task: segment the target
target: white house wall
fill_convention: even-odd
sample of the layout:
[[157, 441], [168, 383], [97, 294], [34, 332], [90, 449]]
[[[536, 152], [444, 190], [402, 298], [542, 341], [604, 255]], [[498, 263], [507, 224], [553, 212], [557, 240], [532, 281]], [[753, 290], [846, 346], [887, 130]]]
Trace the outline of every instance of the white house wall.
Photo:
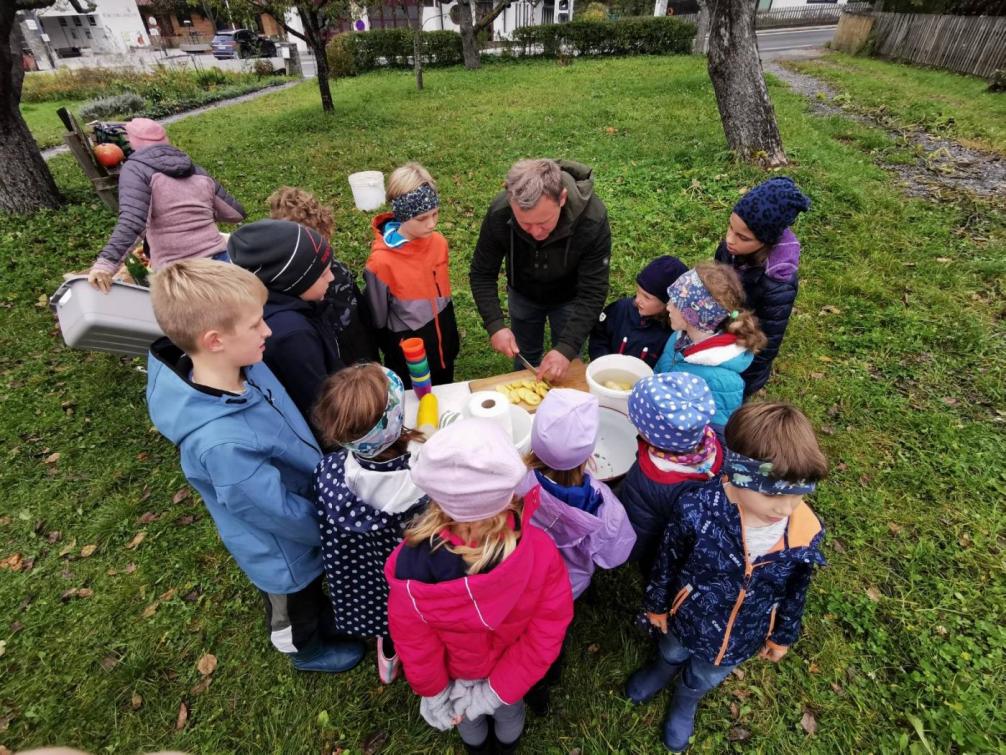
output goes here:
[[[98, 53], [127, 53], [132, 49], [150, 48], [150, 41], [135, 0], [92, 0], [96, 10], [86, 15], [78, 14], [66, 0], [58, 0], [54, 5], [37, 13], [44, 30], [50, 37], [50, 44], [53, 48], [76, 47]], [[94, 17], [95, 25], [90, 25], [87, 15]]]
[[830, 5], [845, 5], [849, 0], [839, 0], [835, 3], [810, 3], [805, 0], [772, 0], [770, 10], [780, 10], [786, 8], [791, 8], [809, 6], [813, 6], [820, 7]]

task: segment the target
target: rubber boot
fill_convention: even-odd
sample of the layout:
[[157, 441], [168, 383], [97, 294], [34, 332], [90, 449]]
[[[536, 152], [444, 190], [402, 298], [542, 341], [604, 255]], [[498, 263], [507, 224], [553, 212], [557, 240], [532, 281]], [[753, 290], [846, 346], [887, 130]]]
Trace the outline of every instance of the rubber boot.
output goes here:
[[490, 732], [482, 743], [477, 745], [473, 745], [463, 742], [466, 753], [473, 755], [489, 755], [494, 752], [493, 746], [494, 742], [493, 736], [490, 729]]
[[658, 652], [658, 657], [652, 664], [633, 673], [628, 681], [626, 691], [627, 696], [634, 704], [641, 704], [651, 699], [668, 686], [682, 665], [668, 663]]
[[694, 729], [694, 720], [698, 704], [705, 692], [694, 690], [686, 685], [684, 679], [680, 679], [677, 684], [664, 723], [663, 741], [666, 747], [671, 751], [677, 753], [682, 752], [687, 748]]
[[362, 641], [353, 639], [341, 640], [315, 643], [301, 651], [291, 654], [293, 665], [297, 670], [308, 672], [339, 673], [349, 670], [358, 664], [365, 655], [366, 647]]
[[495, 741], [495, 751], [496, 755], [514, 755], [517, 751], [522, 735], [518, 735], [517, 739], [509, 743], [503, 743], [496, 738], [494, 734], [490, 737]]
[[551, 709], [550, 700], [550, 692], [549, 685], [543, 680], [531, 688], [524, 698], [524, 702], [529, 710], [536, 715], [542, 717], [548, 715]]

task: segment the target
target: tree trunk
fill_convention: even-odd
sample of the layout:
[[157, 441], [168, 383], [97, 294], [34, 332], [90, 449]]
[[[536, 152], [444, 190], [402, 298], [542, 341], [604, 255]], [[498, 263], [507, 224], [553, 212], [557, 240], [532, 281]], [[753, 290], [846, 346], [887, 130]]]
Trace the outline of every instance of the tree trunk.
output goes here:
[[423, 4], [417, 4], [417, 17], [413, 27], [413, 46], [414, 68], [417, 90], [423, 90], [422, 40], [422, 22]]
[[706, 55], [708, 48], [708, 37], [710, 26], [710, 13], [708, 4], [708, 0], [698, 0], [698, 14], [696, 28], [696, 35], [693, 44], [692, 53], [698, 55]]
[[758, 52], [755, 31], [756, 4], [750, 0], [718, 0], [711, 9], [708, 69], [713, 85], [724, 131], [729, 147], [742, 159], [755, 162], [767, 167], [783, 165], [787, 162], [771, 102], [768, 96]]
[[4, 166], [0, 174], [0, 211], [16, 213], [28, 213], [45, 208], [52, 209], [60, 206], [61, 198], [59, 192], [38, 147], [21, 115], [19, 107], [24, 75], [21, 65], [20, 48], [16, 49], [15, 16], [16, 10], [14, 2], [1, 2], [0, 7], [0, 165]]
[[329, 71], [326, 54], [321, 15], [310, 6], [298, 3], [297, 8], [304, 31], [304, 37], [311, 49], [315, 57], [318, 85], [323, 111], [328, 114], [333, 114], [335, 110], [330, 88]]
[[474, 70], [480, 68], [480, 58], [478, 44], [473, 26], [473, 15], [472, 8], [467, 0], [463, 0], [459, 3], [460, 27], [464, 63], [465, 69]]

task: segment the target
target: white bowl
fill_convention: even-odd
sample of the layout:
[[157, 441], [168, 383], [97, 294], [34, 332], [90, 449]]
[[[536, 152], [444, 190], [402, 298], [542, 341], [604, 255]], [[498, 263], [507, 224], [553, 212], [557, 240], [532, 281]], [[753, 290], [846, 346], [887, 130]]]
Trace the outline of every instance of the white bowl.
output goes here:
[[598, 435], [592, 460], [593, 466], [593, 473], [598, 480], [607, 481], [617, 479], [625, 475], [635, 461], [637, 448], [637, 430], [624, 413], [608, 408], [601, 407], [599, 411], [599, 424]]
[[619, 373], [632, 378], [633, 384], [640, 379], [653, 375], [653, 369], [639, 358], [621, 354], [609, 354], [592, 361], [588, 365], [586, 369], [586, 378], [590, 393], [597, 396], [601, 406], [610, 408], [627, 415], [628, 411], [627, 404], [631, 389], [626, 391], [616, 390], [606, 387], [602, 384], [607, 373]]

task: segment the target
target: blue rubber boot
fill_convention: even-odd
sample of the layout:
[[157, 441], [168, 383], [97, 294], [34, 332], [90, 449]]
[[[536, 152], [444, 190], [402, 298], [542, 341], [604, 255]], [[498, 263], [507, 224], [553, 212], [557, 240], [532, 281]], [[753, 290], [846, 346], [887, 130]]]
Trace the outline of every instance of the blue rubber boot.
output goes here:
[[683, 752], [687, 748], [694, 729], [694, 720], [698, 704], [705, 692], [695, 690], [687, 686], [683, 678], [678, 682], [665, 719], [663, 737], [665, 746], [671, 751], [677, 753]]
[[338, 673], [346, 671], [356, 666], [365, 655], [366, 647], [362, 641], [353, 639], [340, 640], [313, 644], [304, 650], [291, 654], [292, 661], [295, 668], [300, 671], [311, 672]]
[[650, 665], [639, 670], [632, 674], [628, 681], [626, 691], [627, 696], [634, 704], [641, 704], [651, 699], [668, 686], [683, 664], [672, 664], [668, 662], [658, 653], [657, 659]]

